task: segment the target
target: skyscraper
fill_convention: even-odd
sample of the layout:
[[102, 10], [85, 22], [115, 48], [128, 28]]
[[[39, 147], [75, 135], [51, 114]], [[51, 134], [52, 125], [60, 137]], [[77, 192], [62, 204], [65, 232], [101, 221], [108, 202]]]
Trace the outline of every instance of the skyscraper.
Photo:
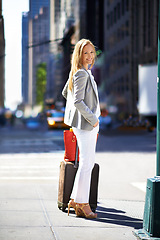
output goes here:
[[39, 12], [40, 8], [45, 7], [49, 7], [50, 1], [51, 0], [30, 0], [29, 2], [29, 6], [30, 18], [32, 18], [32, 20], [35, 16], [39, 14]]
[[28, 40], [28, 89], [28, 103], [32, 106], [36, 104], [36, 67], [39, 63], [48, 61], [47, 53], [48, 53], [49, 45], [44, 42], [49, 41], [50, 25], [50, 16], [49, 12], [50, 4], [50, 0], [30, 0], [29, 11], [28, 31], [29, 35]]
[[2, 0], [0, 0], [0, 108], [3, 108], [4, 106], [5, 90], [5, 86], [4, 88], [5, 84], [5, 46], [4, 29], [4, 21], [2, 13]]
[[23, 14], [22, 12], [22, 93], [23, 103], [28, 103], [28, 23], [29, 21], [28, 12], [24, 12]]
[[106, 92], [112, 102], [111, 104], [118, 104], [119, 112], [122, 118], [126, 115], [137, 115], [138, 87], [138, 64], [151, 63], [156, 63], [157, 59], [158, 13], [158, 0], [147, 0], [149, 1], [141, 0], [107, 0], [105, 3], [105, 53], [106, 56], [105, 61], [106, 74], [105, 79]]

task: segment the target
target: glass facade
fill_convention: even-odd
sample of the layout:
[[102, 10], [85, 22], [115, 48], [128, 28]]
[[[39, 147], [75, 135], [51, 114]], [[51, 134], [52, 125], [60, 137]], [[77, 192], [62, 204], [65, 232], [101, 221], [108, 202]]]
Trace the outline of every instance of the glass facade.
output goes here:
[[22, 12], [22, 95], [23, 101], [24, 103], [28, 103], [28, 23], [29, 19], [28, 16], [28, 12], [24, 12], [23, 14]]
[[29, 5], [30, 14], [30, 18], [32, 18], [32, 20], [35, 16], [39, 14], [39, 12], [40, 8], [45, 7], [49, 7], [50, 1], [51, 0], [30, 0]]
[[119, 112], [123, 113], [123, 115], [137, 115], [138, 87], [138, 64], [151, 63], [156, 63], [157, 59], [157, 49], [158, 9], [158, 1], [156, 0], [141, 1], [137, 0], [107, 0], [105, 7], [105, 41], [106, 63], [106, 91], [109, 96], [114, 96], [115, 100], [117, 97], [117, 102], [121, 101], [121, 106], [119, 106]]

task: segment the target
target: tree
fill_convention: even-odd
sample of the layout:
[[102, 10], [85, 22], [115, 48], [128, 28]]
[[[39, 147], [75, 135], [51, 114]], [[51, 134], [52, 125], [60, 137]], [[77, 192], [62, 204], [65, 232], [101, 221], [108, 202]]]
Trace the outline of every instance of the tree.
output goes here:
[[47, 74], [46, 68], [46, 64], [45, 62], [43, 63], [38, 64], [36, 68], [37, 68], [36, 71], [36, 104], [41, 105], [43, 108], [44, 106], [44, 96], [46, 91], [46, 87], [47, 79], [46, 80]]

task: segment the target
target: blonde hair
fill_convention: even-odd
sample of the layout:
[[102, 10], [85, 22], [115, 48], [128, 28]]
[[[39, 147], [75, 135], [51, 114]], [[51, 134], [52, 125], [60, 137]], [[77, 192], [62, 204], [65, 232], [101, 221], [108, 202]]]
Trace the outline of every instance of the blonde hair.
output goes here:
[[92, 46], [95, 54], [95, 56], [92, 62], [91, 67], [92, 68], [94, 64], [96, 55], [96, 51], [94, 46], [92, 42], [89, 40], [85, 39], [81, 39], [80, 42], [79, 40], [75, 46], [72, 57], [71, 62], [71, 70], [69, 76], [69, 90], [72, 90], [73, 86], [73, 81], [72, 83], [73, 76], [78, 70], [82, 68], [83, 64], [82, 66], [82, 52], [84, 47], [89, 44]]

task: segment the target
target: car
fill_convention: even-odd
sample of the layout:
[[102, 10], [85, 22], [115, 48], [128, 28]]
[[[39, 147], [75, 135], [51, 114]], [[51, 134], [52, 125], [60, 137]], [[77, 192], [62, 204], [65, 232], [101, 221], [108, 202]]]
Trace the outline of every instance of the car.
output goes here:
[[59, 128], [68, 128], [68, 127], [64, 122], [64, 111], [58, 110], [48, 110], [47, 113], [47, 120], [48, 128], [51, 129], [56, 128], [54, 129]]
[[110, 128], [112, 123], [112, 118], [108, 115], [108, 111], [106, 109], [102, 109], [104, 110], [101, 110], [101, 116], [99, 118], [99, 125], [100, 129], [104, 130]]
[[40, 121], [38, 117], [30, 117], [26, 119], [25, 120], [25, 124], [27, 128], [32, 130], [36, 130], [40, 128]]

